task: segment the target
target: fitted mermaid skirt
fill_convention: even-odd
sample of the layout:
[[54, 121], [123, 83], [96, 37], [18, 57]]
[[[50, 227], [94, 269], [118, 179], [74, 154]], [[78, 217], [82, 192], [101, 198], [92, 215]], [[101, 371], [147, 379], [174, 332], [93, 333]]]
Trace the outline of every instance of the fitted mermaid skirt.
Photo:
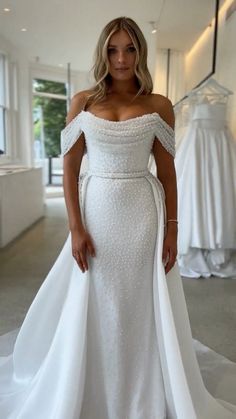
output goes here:
[[120, 419], [120, 417], [129, 419], [156, 418], [166, 418], [165, 399], [155, 326], [152, 291], [153, 265], [157, 225], [157, 211], [150, 183], [145, 178], [113, 179], [92, 176], [88, 182], [85, 200], [85, 221], [88, 231], [92, 234], [97, 256], [89, 259], [90, 271], [90, 290], [88, 307], [87, 340], [87, 369], [81, 419]]

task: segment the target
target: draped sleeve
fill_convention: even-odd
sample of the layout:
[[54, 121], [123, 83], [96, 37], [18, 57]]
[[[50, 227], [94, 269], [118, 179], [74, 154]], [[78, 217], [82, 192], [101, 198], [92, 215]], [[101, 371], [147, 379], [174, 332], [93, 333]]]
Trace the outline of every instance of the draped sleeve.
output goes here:
[[155, 127], [155, 136], [160, 142], [165, 149], [174, 157], [175, 157], [175, 133], [172, 127], [164, 120], [160, 117], [159, 116], [157, 123]]
[[69, 151], [79, 138], [82, 132], [81, 123], [81, 113], [79, 113], [75, 118], [70, 121], [67, 125], [61, 132], [61, 137], [60, 141], [61, 149], [61, 156], [63, 156]]

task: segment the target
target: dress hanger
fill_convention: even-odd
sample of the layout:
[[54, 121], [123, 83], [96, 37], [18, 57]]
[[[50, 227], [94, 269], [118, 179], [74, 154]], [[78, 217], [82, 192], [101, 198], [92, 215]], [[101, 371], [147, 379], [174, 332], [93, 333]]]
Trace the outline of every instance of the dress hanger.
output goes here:
[[202, 95], [213, 96], [220, 95], [223, 99], [223, 97], [227, 97], [232, 94], [233, 94], [233, 92], [227, 88], [219, 84], [215, 79], [211, 78], [209, 78], [199, 86], [188, 93], [188, 97], [191, 97], [196, 95], [198, 96]]

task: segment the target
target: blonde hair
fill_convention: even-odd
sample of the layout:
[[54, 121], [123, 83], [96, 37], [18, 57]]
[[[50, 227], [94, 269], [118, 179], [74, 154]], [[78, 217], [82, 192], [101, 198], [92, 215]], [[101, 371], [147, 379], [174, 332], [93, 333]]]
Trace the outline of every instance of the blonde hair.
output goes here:
[[137, 84], [139, 88], [135, 98], [142, 94], [150, 94], [153, 89], [153, 84], [151, 76], [147, 66], [147, 43], [141, 30], [133, 19], [126, 17], [119, 17], [111, 21], [105, 26], [100, 35], [95, 51], [94, 64], [92, 68], [96, 84], [89, 90], [92, 92], [88, 97], [89, 102], [92, 101], [99, 101], [105, 97], [111, 80], [108, 69], [109, 67], [107, 49], [110, 38], [116, 32], [120, 30], [125, 30], [130, 37], [136, 50], [135, 73]]

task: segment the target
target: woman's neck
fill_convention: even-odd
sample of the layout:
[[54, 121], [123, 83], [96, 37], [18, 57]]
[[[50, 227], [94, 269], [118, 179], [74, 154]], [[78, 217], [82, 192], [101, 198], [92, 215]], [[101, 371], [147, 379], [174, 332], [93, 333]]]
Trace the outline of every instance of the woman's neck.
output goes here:
[[129, 96], [136, 95], [138, 91], [138, 88], [136, 80], [121, 81], [113, 80], [112, 79], [112, 83], [109, 87], [108, 90], [108, 94], [110, 94], [122, 96]]

